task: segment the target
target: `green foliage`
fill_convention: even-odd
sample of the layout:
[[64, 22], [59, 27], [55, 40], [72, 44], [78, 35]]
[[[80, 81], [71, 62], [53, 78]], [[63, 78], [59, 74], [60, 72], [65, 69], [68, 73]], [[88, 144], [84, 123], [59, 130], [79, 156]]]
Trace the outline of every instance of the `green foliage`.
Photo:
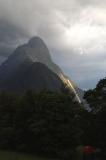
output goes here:
[[[87, 130], [87, 133], [85, 133], [85, 137], [84, 141], [87, 142], [89, 141], [90, 143], [91, 144], [100, 148], [105, 152], [103, 153], [106, 153], [106, 78], [104, 79], [99, 81], [95, 89], [87, 91], [85, 94], [85, 97], [87, 101], [92, 108], [92, 112], [90, 113], [89, 126]], [[105, 154], [105, 159], [106, 159], [106, 155]]]
[[101, 108], [106, 106], [106, 78], [101, 80], [100, 80], [97, 85], [95, 89], [91, 90], [89, 90], [86, 92], [84, 97], [93, 109], [95, 111], [97, 111], [101, 109]]
[[[31, 155], [19, 153], [13, 152], [7, 151], [9, 152], [5, 151], [0, 151], [0, 160], [48, 160], [50, 159], [39, 157], [37, 157], [33, 155], [31, 157]], [[52, 158], [52, 160], [53, 160], [53, 159]]]
[[81, 141], [81, 137], [83, 133], [82, 129], [80, 127], [80, 120], [82, 121], [81, 115], [84, 111], [78, 103], [73, 101], [73, 98], [67, 94], [51, 92], [47, 91], [43, 91], [39, 93], [36, 93], [32, 91], [28, 91], [22, 95], [14, 95], [3, 92], [0, 95], [0, 149], [6, 149], [41, 154], [48, 156], [63, 158], [68, 158], [73, 156], [76, 146], [82, 143]]

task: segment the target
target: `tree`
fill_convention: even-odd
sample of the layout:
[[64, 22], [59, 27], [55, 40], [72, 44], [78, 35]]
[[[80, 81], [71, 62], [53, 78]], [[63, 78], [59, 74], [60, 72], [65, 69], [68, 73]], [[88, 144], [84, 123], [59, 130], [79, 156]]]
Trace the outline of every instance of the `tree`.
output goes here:
[[82, 131], [79, 124], [81, 119], [82, 119], [81, 115], [83, 111], [82, 107], [78, 103], [73, 100], [73, 94], [71, 97], [69, 94], [52, 92], [43, 90], [43, 91], [39, 93], [35, 93], [34, 91], [28, 91], [22, 95], [15, 95], [4, 93], [0, 93], [0, 111], [1, 109], [0, 116], [0, 148], [13, 149], [17, 151], [31, 152], [36, 153], [41, 153], [47, 156], [57, 157], [64, 158], [68, 158], [73, 156], [76, 146], [82, 143], [81, 141]]
[[[86, 139], [86, 141], [88, 136], [90, 140], [91, 139], [93, 145], [102, 149], [105, 154], [106, 152], [106, 126], [105, 128], [106, 124], [106, 78], [105, 78], [101, 80], [100, 80], [97, 85], [95, 89], [87, 91], [85, 94], [85, 97], [87, 101], [92, 108], [91, 117], [90, 121], [89, 119], [90, 126], [88, 130], [89, 131], [85, 139]], [[104, 155], [104, 156], [106, 160], [106, 155]]]

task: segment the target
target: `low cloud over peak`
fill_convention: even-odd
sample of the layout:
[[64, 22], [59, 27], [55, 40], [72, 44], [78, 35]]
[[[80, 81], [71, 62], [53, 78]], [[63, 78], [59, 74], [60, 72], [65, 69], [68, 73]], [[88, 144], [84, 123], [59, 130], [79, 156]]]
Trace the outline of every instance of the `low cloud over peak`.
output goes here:
[[104, 0], [100, 2], [100, 0], [92, 0], [87, 1], [83, 0], [53, 0], [55, 1], [49, 0], [17, 0], [0, 0], [0, 49], [1, 61], [3, 61], [12, 51], [16, 46], [25, 42], [32, 37], [37, 35], [44, 39], [47, 44], [49, 49], [51, 52], [52, 56], [56, 62], [60, 64], [63, 69], [70, 77], [78, 83], [80, 87], [85, 88], [89, 88], [94, 87], [97, 80], [105, 76], [106, 58], [106, 17], [105, 19], [106, 11], [106, 1]]

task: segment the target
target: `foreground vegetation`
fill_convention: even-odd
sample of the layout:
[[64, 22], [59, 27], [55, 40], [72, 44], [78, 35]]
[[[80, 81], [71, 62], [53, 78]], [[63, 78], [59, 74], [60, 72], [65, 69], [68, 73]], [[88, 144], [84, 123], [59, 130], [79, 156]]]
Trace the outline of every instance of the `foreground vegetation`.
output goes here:
[[5, 151], [0, 151], [0, 160], [51, 160], [49, 159], [45, 158], [47, 159], [43, 158], [40, 158], [38, 157], [25, 154], [18, 153], [14, 152], [11, 152], [7, 151], [9, 152]]
[[76, 102], [73, 101], [73, 94], [71, 98], [69, 95], [61, 93], [56, 93], [45, 91], [41, 92], [37, 94], [33, 91], [29, 91], [22, 95], [14, 95], [3, 92], [0, 95], [0, 148], [3, 149], [18, 151], [37, 154], [41, 154], [47, 157], [60, 157], [58, 158], [64, 157], [68, 158], [73, 156], [74, 154], [75, 147], [81, 143], [80, 141], [82, 132], [79, 126], [79, 122], [81, 110], [81, 106]]
[[47, 157], [65, 159], [75, 159], [76, 155], [76, 150], [77, 146], [82, 145], [91, 145], [95, 147], [100, 148], [106, 154], [106, 127], [105, 129], [106, 121], [106, 94], [105, 89], [100, 89], [106, 86], [106, 81], [104, 80], [98, 83], [97, 87], [93, 90], [86, 92], [85, 98], [92, 108], [92, 112], [88, 113], [83, 106], [79, 105], [77, 102], [73, 101], [73, 95], [70, 96], [68, 93], [56, 93], [47, 91], [43, 91], [39, 93], [36, 93], [32, 91], [28, 91], [21, 95], [9, 94], [5, 92], [0, 92], [0, 149], [5, 150], [9, 150], [26, 153], [38, 155], [42, 155], [43, 157]]
[[90, 118], [89, 123], [89, 127], [87, 128], [87, 132], [85, 132], [85, 139], [86, 143], [89, 143], [96, 147], [101, 148], [101, 149], [103, 153], [104, 159], [106, 159], [106, 78], [105, 78], [101, 80], [100, 80], [97, 85], [95, 89], [87, 91], [84, 96], [88, 103], [92, 109], [92, 111], [89, 115]]

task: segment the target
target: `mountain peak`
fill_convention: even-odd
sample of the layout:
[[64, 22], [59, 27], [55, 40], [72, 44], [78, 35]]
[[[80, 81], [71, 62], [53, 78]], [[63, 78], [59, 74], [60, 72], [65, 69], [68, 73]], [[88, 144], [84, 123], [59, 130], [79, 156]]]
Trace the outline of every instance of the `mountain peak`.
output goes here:
[[[59, 85], [60, 87], [60, 83], [64, 84], [69, 88], [70, 92], [73, 92], [76, 96], [78, 100], [78, 94], [77, 96], [78, 91], [77, 87], [73, 85], [73, 83], [68, 80], [70, 79], [67, 78], [59, 67], [58, 65], [57, 65], [53, 62], [48, 49], [46, 45], [43, 40], [39, 37], [34, 37], [30, 39], [28, 43], [23, 44], [23, 45], [18, 47], [13, 53], [14, 54], [10, 55], [8, 59], [1, 65], [0, 70], [0, 89], [7, 88], [5, 87], [8, 79], [9, 82], [11, 78], [12, 79], [12, 83], [14, 82], [14, 86], [17, 88], [17, 84], [19, 82], [20, 85], [23, 84], [22, 88], [26, 83], [26, 80], [28, 85], [34, 83], [32, 86], [35, 86], [35, 82], [37, 85], [38, 81], [42, 82], [39, 84], [42, 85], [44, 80], [45, 84], [43, 87], [47, 87], [49, 83], [50, 80], [50, 87], [51, 85], [52, 87], [51, 82], [55, 83], [54, 82], [56, 78], [56, 83], [57, 87]], [[40, 63], [40, 67], [43, 63], [43, 66], [39, 68], [42, 70], [35, 69], [35, 67], [36, 69], [35, 64], [32, 69], [31, 67], [29, 72], [27, 72], [27, 68], [29, 68], [32, 64]], [[32, 74], [31, 75], [32, 78], [28, 80], [31, 71]], [[45, 65], [46, 67], [45, 71], [42, 71]], [[26, 78], [24, 77], [22, 78], [20, 75], [26, 76]], [[20, 71], [24, 69], [25, 72]], [[40, 80], [34, 79], [38, 77], [38, 78]], [[41, 76], [40, 74], [41, 70], [42, 72]], [[59, 80], [58, 81], [56, 77], [58, 77]], [[46, 70], [50, 70], [48, 71], [46, 73]], [[15, 80], [13, 78], [15, 77]], [[16, 80], [17, 78], [17, 81], [14, 81]], [[12, 87], [13, 84], [11, 84]], [[33, 68], [33, 72], [32, 71]], [[38, 74], [39, 72], [39, 76]], [[19, 78], [21, 77], [21, 79]], [[3, 85], [4, 83], [4, 87]], [[74, 88], [76, 89], [73, 89]]]
[[44, 42], [40, 37], [36, 36], [34, 37], [33, 37], [29, 40], [28, 44], [30, 47], [34, 47], [45, 46], [46, 47], [45, 43]]

